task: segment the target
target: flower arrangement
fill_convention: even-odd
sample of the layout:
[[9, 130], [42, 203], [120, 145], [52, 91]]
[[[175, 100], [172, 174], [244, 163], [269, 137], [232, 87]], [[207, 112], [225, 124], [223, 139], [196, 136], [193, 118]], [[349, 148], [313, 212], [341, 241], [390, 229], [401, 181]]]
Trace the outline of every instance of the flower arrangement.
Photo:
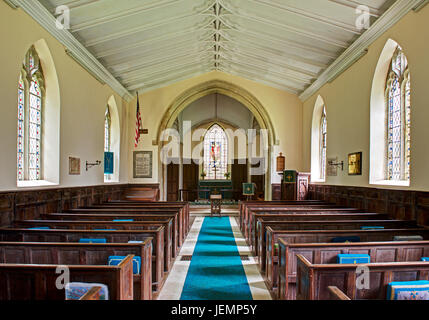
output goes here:
[[207, 174], [203, 171], [201, 174], [201, 178], [204, 179], [205, 178]]
[[228, 172], [224, 174], [224, 176], [226, 179], [230, 179], [231, 174], [232, 173]]

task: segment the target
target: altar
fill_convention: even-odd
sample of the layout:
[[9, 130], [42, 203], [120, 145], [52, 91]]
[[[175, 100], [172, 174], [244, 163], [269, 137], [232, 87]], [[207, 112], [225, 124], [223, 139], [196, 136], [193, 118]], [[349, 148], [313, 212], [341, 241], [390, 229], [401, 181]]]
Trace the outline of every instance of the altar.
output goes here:
[[200, 199], [209, 200], [211, 194], [217, 193], [222, 195], [222, 199], [229, 200], [233, 199], [233, 185], [231, 180], [200, 180], [198, 184], [198, 198]]

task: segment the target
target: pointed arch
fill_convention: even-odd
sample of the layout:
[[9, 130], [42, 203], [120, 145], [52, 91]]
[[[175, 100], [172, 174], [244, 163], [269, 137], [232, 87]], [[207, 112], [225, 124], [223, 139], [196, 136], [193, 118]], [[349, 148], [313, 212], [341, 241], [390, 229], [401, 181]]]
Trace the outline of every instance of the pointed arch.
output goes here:
[[311, 178], [312, 182], [326, 182], [327, 149], [327, 111], [324, 99], [319, 95], [316, 101], [313, 112], [312, 124], [311, 133]]
[[104, 182], [119, 182], [120, 176], [120, 141], [121, 133], [119, 113], [116, 101], [114, 96], [112, 95], [108, 100], [104, 115], [104, 126], [105, 130], [104, 134], [105, 144], [105, 152], [113, 152], [114, 156], [114, 173], [110, 175], [105, 175]]
[[411, 82], [408, 61], [402, 47], [395, 41], [389, 38], [382, 51], [374, 75], [371, 94], [370, 117], [370, 184], [410, 186], [411, 149], [411, 102], [410, 98], [411, 92]]

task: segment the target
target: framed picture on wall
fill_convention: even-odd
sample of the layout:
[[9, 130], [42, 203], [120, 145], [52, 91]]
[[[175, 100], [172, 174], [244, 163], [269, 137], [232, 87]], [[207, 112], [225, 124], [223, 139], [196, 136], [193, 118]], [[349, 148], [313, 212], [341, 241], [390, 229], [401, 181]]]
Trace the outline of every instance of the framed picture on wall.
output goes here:
[[69, 157], [69, 175], [80, 175], [80, 158]]
[[356, 152], [358, 153], [353, 153], [348, 155], [348, 166], [349, 170], [348, 174], [351, 175], [362, 175], [362, 152]]
[[153, 162], [153, 155], [152, 151], [135, 151], [133, 154], [133, 177], [137, 179], [140, 178], [152, 178]]

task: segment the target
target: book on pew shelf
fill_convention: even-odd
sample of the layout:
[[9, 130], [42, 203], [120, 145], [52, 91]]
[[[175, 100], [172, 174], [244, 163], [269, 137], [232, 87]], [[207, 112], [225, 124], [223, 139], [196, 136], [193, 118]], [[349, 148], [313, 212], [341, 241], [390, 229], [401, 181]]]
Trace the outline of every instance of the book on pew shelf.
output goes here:
[[356, 242], [360, 242], [360, 237], [356, 236], [347, 236], [343, 237], [335, 237], [331, 239], [331, 242], [334, 243], [341, 243]]
[[429, 257], [422, 257], [421, 260], [425, 262], [429, 262]]
[[28, 230], [50, 230], [50, 227], [35, 227], [33, 228], [28, 228]]
[[361, 230], [375, 230], [386, 229], [382, 226], [363, 226], [362, 225]]
[[143, 243], [143, 241], [137, 241], [131, 240], [127, 242], [130, 244], [136, 244]]
[[[114, 265], [112, 266], [118, 265], [127, 257], [125, 256], [109, 256], [108, 259], [108, 265]], [[134, 256], [133, 261], [133, 273], [136, 274], [140, 274], [141, 261], [141, 257], [139, 256]]]
[[423, 237], [419, 235], [414, 235], [416, 236], [394, 236], [393, 241], [422, 241], [423, 239]]
[[396, 282], [392, 282], [388, 284], [387, 295], [387, 300], [429, 300], [429, 281], [423, 280], [417, 281], [410, 281]]
[[370, 256], [366, 254], [338, 254], [337, 257], [337, 263], [340, 264], [365, 264], [370, 263]]
[[134, 219], [114, 219], [113, 222], [134, 222]]
[[78, 241], [81, 243], [107, 243], [107, 240], [104, 238], [97, 239], [91, 238], [82, 238]]
[[84, 295], [93, 287], [101, 287], [100, 294], [100, 300], [108, 300], [109, 298], [108, 287], [104, 284], [92, 283], [72, 282], [71, 282], [66, 284], [65, 290], [66, 300], [78, 300]]

